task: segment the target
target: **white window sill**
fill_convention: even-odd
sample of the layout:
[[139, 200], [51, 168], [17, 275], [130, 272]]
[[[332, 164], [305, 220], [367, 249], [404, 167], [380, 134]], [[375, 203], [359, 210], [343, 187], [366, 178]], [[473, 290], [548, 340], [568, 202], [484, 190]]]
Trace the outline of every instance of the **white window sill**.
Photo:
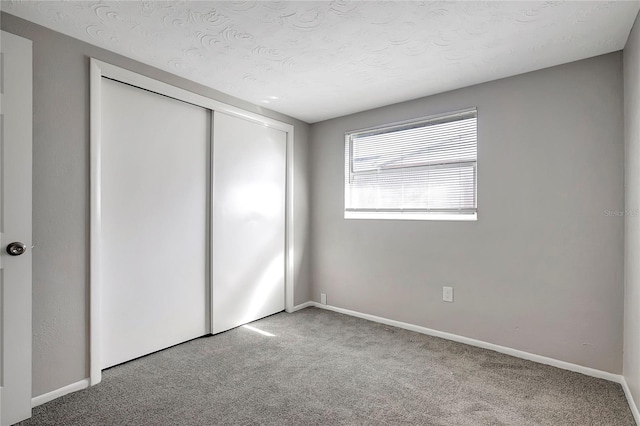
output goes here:
[[392, 220], [416, 220], [439, 221], [477, 221], [477, 213], [469, 214], [436, 213], [413, 213], [407, 212], [403, 213], [397, 212], [344, 212], [344, 219], [369, 219]]

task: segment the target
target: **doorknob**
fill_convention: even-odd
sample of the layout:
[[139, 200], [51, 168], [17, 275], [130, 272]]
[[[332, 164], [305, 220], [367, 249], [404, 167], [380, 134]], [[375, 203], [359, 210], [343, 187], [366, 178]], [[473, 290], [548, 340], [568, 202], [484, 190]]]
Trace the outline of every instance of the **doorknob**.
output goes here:
[[6, 247], [6, 251], [9, 255], [14, 256], [18, 256], [23, 254], [26, 250], [26, 245], [20, 242], [12, 242]]

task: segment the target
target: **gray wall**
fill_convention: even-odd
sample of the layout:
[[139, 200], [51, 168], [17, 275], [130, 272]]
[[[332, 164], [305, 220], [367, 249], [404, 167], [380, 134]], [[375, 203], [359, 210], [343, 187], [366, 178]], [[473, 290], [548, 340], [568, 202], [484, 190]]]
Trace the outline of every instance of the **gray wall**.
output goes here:
[[[605, 210], [623, 210], [623, 103], [622, 56], [620, 52], [326, 121], [311, 125], [311, 271], [313, 300], [320, 301], [320, 293], [327, 293], [327, 304], [461, 335], [614, 373], [622, 372], [623, 276], [623, 218], [606, 216]], [[343, 220], [344, 132], [406, 119], [474, 107], [478, 107], [479, 127], [478, 171], [478, 222], [354, 220]], [[454, 286], [454, 303], [442, 302], [442, 285]]]
[[296, 242], [296, 304], [309, 300], [308, 219], [308, 125], [205, 87], [60, 34], [2, 12], [2, 29], [33, 41], [34, 68], [34, 146], [33, 231], [35, 246], [33, 257], [33, 394], [37, 396], [89, 377], [88, 349], [89, 227], [89, 56], [218, 100], [295, 125], [295, 192], [296, 212], [294, 217]]
[[636, 21], [626, 45], [623, 58], [624, 80], [625, 153], [625, 208], [627, 213], [625, 217], [625, 275], [624, 364], [623, 373], [636, 404], [640, 403], [640, 261], [640, 193], [640, 14]]

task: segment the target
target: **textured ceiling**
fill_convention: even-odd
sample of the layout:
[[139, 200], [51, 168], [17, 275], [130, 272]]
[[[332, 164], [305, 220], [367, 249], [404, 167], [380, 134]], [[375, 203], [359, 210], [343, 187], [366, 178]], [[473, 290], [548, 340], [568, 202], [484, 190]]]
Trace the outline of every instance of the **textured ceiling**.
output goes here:
[[2, 9], [6, 12], [187, 78], [229, 94], [309, 122], [313, 122], [602, 54], [622, 49], [640, 7], [638, 1], [600, 2], [445, 2], [301, 1], [297, 2], [129, 1], [2, 1]]

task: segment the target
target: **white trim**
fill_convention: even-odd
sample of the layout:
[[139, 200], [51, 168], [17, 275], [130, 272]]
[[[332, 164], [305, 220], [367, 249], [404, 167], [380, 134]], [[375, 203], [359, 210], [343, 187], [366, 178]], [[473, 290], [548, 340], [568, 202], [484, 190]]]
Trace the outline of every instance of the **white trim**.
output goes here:
[[634, 417], [636, 424], [640, 425], [640, 411], [639, 411], [629, 387], [624, 376], [620, 376], [620, 383], [623, 389], [629, 405], [631, 411]]
[[352, 211], [344, 211], [344, 219], [373, 219], [396, 220], [416, 220], [451, 221], [477, 221], [477, 213], [466, 214], [444, 213], [420, 213], [398, 212], [386, 212], [382, 211], [378, 212]]
[[420, 326], [371, 315], [329, 305], [323, 305], [317, 302], [310, 302], [312, 306], [388, 325], [420, 333], [474, 346], [480, 348], [487, 349], [519, 358], [587, 375], [593, 377], [621, 383], [622, 376], [620, 375], [591, 368], [555, 359], [535, 354], [478, 340], [454, 334], [440, 331]]
[[287, 135], [286, 159], [287, 177], [286, 187], [285, 228], [285, 310], [290, 313], [294, 308], [295, 251], [294, 242], [294, 127], [295, 126], [232, 106], [110, 64], [91, 58], [90, 63], [90, 182], [90, 327], [90, 382], [93, 386], [101, 381], [100, 345], [100, 256], [101, 226], [100, 187], [100, 167], [101, 161], [100, 154], [101, 88], [102, 76], [196, 105], [213, 111], [217, 111], [252, 121], [268, 127], [284, 131]]
[[304, 309], [308, 307], [316, 306], [315, 302], [310, 301], [294, 306], [292, 310], [287, 312], [291, 313]]
[[88, 378], [68, 385], [50, 392], [32, 398], [32, 408], [46, 403], [70, 393], [85, 389], [90, 386], [90, 379]]
[[89, 334], [90, 358], [90, 385], [97, 385], [101, 380], [100, 345], [100, 274], [101, 211], [101, 76], [101, 71], [97, 63], [92, 59], [90, 65], [90, 290], [90, 330]]

